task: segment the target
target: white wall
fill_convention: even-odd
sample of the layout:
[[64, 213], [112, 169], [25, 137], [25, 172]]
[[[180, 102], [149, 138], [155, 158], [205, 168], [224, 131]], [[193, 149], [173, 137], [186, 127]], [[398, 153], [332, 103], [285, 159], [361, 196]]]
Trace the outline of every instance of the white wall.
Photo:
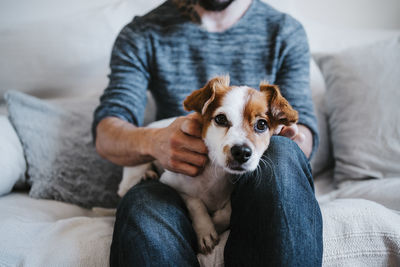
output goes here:
[[[300, 19], [313, 20], [325, 25], [365, 29], [386, 29], [384, 30], [400, 29], [400, 0], [261, 0], [272, 5], [282, 11], [287, 12]], [[154, 7], [163, 2], [165, 0], [127, 0], [132, 4], [135, 14], [142, 14]]]
[[281, 10], [289, 13], [301, 21], [305, 28], [308, 35], [310, 45], [312, 53], [319, 52], [334, 52], [349, 47], [370, 43], [400, 35], [400, 0], [263, 0]]
[[333, 25], [341, 27], [348, 27], [364, 29], [386, 29], [384, 30], [400, 29], [400, 0], [291, 0], [291, 12], [297, 16], [303, 18], [307, 18], [328, 25]]

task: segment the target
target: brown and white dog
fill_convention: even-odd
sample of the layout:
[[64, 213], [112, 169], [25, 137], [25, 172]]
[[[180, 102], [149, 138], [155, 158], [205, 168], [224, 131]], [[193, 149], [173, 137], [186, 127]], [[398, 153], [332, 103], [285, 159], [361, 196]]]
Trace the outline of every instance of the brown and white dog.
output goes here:
[[[199, 250], [203, 253], [210, 253], [219, 240], [218, 235], [229, 227], [231, 211], [230, 198], [234, 185], [232, 179], [234, 175], [242, 174], [256, 170], [262, 156], [268, 146], [272, 135], [280, 132], [284, 125], [288, 126], [298, 121], [298, 114], [281, 94], [277, 86], [264, 83], [260, 83], [260, 91], [246, 86], [229, 86], [229, 76], [221, 76], [211, 80], [202, 88], [189, 95], [184, 102], [185, 110], [199, 112], [202, 118], [202, 137], [208, 149], [209, 162], [202, 173], [196, 177], [191, 177], [169, 171], [165, 171], [161, 176], [160, 181], [174, 188], [179, 192], [187, 206], [198, 241]], [[124, 176], [118, 193], [122, 196], [143, 177], [144, 172], [149, 169], [149, 164], [136, 167], [124, 169]]]

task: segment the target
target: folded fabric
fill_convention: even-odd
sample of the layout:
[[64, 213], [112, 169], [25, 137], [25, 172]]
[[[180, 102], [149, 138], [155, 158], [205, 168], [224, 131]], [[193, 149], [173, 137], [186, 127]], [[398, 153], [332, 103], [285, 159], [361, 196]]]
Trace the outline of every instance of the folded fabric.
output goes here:
[[122, 175], [122, 168], [109, 162], [98, 155], [93, 144], [90, 130], [93, 111], [97, 101], [91, 100], [71, 102], [63, 105], [63, 108], [20, 92], [11, 91], [6, 94], [6, 99], [10, 120], [15, 128], [23, 146], [28, 168], [27, 171], [31, 187], [29, 195], [36, 198], [52, 199], [71, 203], [88, 208], [95, 206], [110, 207], [115, 207], [119, 199], [116, 192]]

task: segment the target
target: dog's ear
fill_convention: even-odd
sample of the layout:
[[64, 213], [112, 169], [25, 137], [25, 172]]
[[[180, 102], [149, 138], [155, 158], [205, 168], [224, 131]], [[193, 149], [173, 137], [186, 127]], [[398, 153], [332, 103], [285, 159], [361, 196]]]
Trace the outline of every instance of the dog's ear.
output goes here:
[[272, 121], [275, 127], [282, 125], [288, 126], [298, 121], [298, 111], [294, 110], [287, 100], [281, 94], [278, 86], [269, 84], [263, 81], [260, 85], [260, 91], [265, 93], [267, 101], [268, 107], [268, 115]]
[[217, 92], [222, 90], [226, 91], [229, 87], [230, 79], [228, 75], [224, 76], [219, 76], [212, 79], [202, 88], [194, 91], [193, 90], [192, 94], [187, 97], [184, 102], [184, 107], [188, 112], [193, 110], [199, 113], [204, 114], [207, 108], [214, 99]]

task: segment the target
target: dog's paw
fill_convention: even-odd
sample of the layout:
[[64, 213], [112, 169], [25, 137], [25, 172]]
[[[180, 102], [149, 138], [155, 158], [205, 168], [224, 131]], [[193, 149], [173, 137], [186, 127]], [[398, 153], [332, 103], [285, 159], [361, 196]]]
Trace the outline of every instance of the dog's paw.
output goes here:
[[209, 232], [202, 234], [198, 234], [198, 244], [200, 253], [204, 254], [208, 254], [211, 253], [214, 248], [218, 243], [219, 241], [219, 237], [216, 231], [214, 229], [210, 232]]

